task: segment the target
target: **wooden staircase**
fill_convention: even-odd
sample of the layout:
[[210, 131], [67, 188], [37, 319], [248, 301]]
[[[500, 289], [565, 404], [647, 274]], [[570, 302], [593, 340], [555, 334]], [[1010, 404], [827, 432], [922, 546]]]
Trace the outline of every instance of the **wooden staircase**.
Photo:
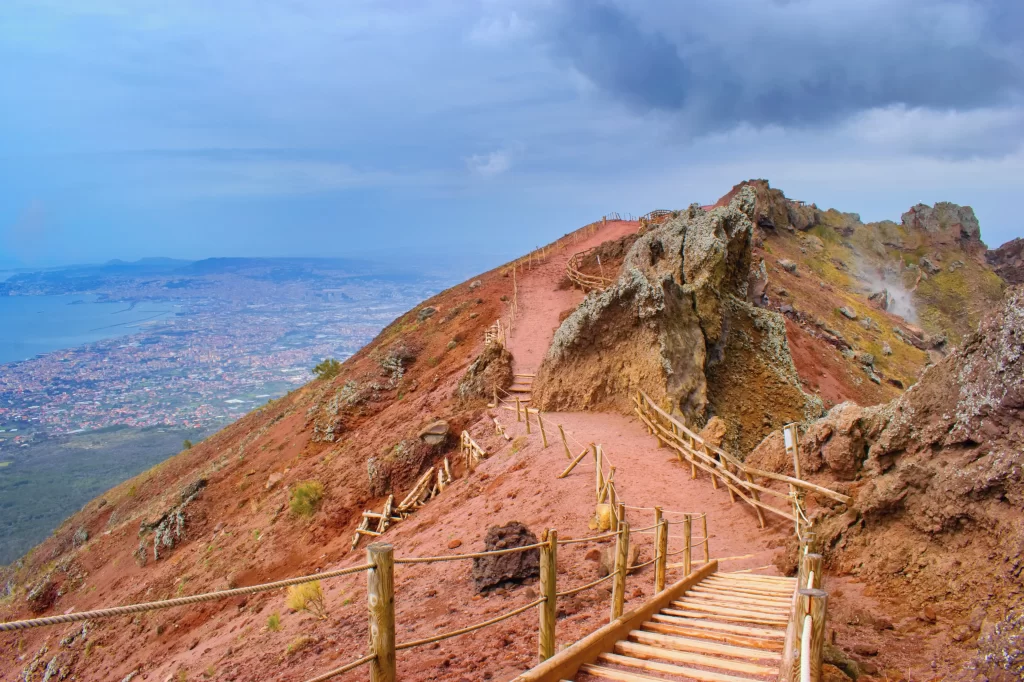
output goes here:
[[613, 680], [620, 682], [648, 682], [694, 680], [706, 682], [743, 682], [777, 680], [797, 579], [737, 573], [711, 573], [685, 591], [682, 595], [615, 644], [611, 652], [601, 654], [594, 663], [583, 665], [574, 679], [578, 682]]
[[513, 411], [516, 409], [516, 399], [518, 396], [521, 407], [529, 407], [532, 396], [532, 387], [535, 373], [518, 373], [514, 375], [513, 383], [508, 390], [506, 395], [501, 399], [500, 406]]

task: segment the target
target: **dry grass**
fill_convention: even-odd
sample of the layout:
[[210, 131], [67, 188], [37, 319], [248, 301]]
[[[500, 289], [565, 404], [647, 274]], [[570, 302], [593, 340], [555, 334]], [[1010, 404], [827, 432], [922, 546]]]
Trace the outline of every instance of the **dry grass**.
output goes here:
[[296, 611], [304, 611], [321, 620], [326, 619], [328, 612], [320, 580], [288, 587], [287, 602], [288, 607]]

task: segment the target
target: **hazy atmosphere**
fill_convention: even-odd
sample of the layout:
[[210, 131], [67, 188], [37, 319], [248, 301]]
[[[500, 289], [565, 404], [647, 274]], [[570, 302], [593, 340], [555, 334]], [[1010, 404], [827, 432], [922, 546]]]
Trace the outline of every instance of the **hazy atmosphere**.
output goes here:
[[1018, 206], [1024, 164], [1023, 5], [1017, 1], [813, 0], [746, 2], [350, 2], [245, 0], [157, 2], [6, 0], [0, 10], [0, 267], [28, 267], [116, 258], [374, 254], [381, 234], [409, 256], [481, 254], [495, 258], [521, 252], [608, 211], [639, 213], [688, 201], [710, 202], [741, 178], [767, 177], [790, 196], [861, 213], [863, 220], [895, 219], [913, 203], [946, 200], [974, 206], [990, 247], [1021, 233]]

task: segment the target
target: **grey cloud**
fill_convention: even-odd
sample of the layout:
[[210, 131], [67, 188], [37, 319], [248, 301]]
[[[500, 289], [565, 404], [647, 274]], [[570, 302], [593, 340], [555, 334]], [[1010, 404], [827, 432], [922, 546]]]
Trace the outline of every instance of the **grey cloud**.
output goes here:
[[1006, 104], [1024, 96], [1024, 46], [1019, 33], [1007, 30], [1006, 23], [1021, 18], [1015, 0], [976, 2], [965, 0], [938, 3], [921, 0], [796, 0], [785, 2], [660, 3], [654, 6], [607, 0], [565, 0], [547, 18], [547, 42], [552, 53], [611, 96], [638, 110], [667, 112], [681, 116], [695, 133], [727, 129], [743, 122], [755, 125], [813, 125], [840, 120], [854, 112], [893, 105], [962, 110]]

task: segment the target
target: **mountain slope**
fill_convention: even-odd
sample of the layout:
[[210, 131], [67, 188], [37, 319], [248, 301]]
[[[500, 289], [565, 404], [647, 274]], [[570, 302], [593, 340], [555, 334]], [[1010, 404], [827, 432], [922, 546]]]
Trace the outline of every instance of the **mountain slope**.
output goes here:
[[[439, 294], [396, 320], [329, 379], [315, 380], [90, 503], [1, 578], [7, 595], [0, 606], [0, 618], [13, 619], [243, 586], [357, 563], [362, 550], [350, 551], [352, 534], [364, 509], [380, 509], [389, 491], [401, 496], [430, 465], [450, 457], [456, 483], [423, 509], [386, 532], [406, 556], [443, 553], [458, 542], [477, 550], [488, 525], [513, 520], [583, 535], [593, 508], [592, 478], [554, 478], [566, 462], [558, 447], [541, 450], [535, 438], [509, 443], [494, 434], [493, 413], [516, 438], [526, 435], [505, 411], [487, 412], [483, 400], [458, 397], [458, 382], [481, 350], [485, 330], [517, 303], [517, 324], [509, 336], [517, 373], [538, 368], [563, 320], [594, 299], [558, 284], [570, 254], [630, 237], [640, 225], [610, 221], [576, 232], [519, 262], [515, 276], [507, 265]], [[852, 266], [862, 260], [881, 268], [903, 260], [902, 280], [911, 246], [925, 239], [908, 226], [898, 245], [864, 255], [879, 227], [855, 225], [850, 235], [831, 211], [813, 215], [806, 230], [782, 224], [780, 205], [789, 217], [789, 200], [755, 180], [754, 226], [744, 227], [750, 274], [745, 289], [737, 279], [726, 320], [749, 320], [721, 327], [725, 358], [739, 357], [738, 342], [768, 322], [791, 358], [801, 390], [831, 404], [854, 398], [870, 405], [897, 397], [946, 346], [935, 337], [959, 338], [960, 319], [952, 323], [952, 299], [981, 310], [1000, 287], [988, 267], [974, 260], [974, 243], [928, 243], [930, 259], [937, 254], [969, 283], [957, 296], [909, 299], [935, 312], [916, 329], [892, 311], [875, 308], [870, 278]], [[42, 670], [54, 660], [83, 679], [122, 679], [134, 671], [160, 681], [184, 671], [189, 680], [205, 673], [218, 679], [302, 679], [353, 658], [366, 638], [361, 580], [343, 579], [327, 587], [331, 616], [322, 623], [286, 610], [282, 594], [273, 594], [95, 624], [65, 647], [59, 641], [82, 628], [67, 627], [0, 637], [0, 679], [43, 679]], [[753, 515], [667, 459], [634, 420], [620, 413], [557, 414], [574, 439], [604, 443], [621, 470], [616, 476], [629, 500], [678, 509], [689, 504], [710, 512], [715, 556], [748, 555], [736, 567], [759, 567], [791, 529], [777, 522], [761, 533]], [[477, 600], [460, 570], [423, 570], [399, 576], [399, 618], [415, 637], [455, 627], [522, 603], [521, 590]], [[469, 643], [438, 650], [413, 650], [401, 661], [413, 677], [457, 681], [470, 669], [500, 677], [528, 666], [534, 654], [534, 615], [524, 614], [501, 629], [468, 636]], [[741, 455], [783, 420], [803, 417], [803, 408], [789, 416], [779, 404], [756, 404], [735, 390], [744, 377], [731, 374], [748, 366], [711, 365], [707, 410], [691, 416], [701, 426], [717, 415], [727, 422], [722, 438]], [[566, 605], [562, 642], [592, 630], [605, 614], [606, 604], [581, 597]], [[465, 429], [494, 455], [470, 477], [456, 458], [456, 435]], [[324, 500], [309, 518], [290, 511], [290, 495], [308, 480], [323, 486]], [[423, 427], [441, 417], [453, 436], [433, 447], [418, 438]], [[566, 556], [566, 578], [581, 581], [594, 578], [582, 552]], [[608, 277], [621, 275], [624, 257], [601, 264]], [[280, 611], [283, 631], [267, 630], [267, 619]], [[286, 645], [308, 636], [304, 650], [286, 654]], [[938, 273], [925, 273], [921, 281], [941, 280]]]

